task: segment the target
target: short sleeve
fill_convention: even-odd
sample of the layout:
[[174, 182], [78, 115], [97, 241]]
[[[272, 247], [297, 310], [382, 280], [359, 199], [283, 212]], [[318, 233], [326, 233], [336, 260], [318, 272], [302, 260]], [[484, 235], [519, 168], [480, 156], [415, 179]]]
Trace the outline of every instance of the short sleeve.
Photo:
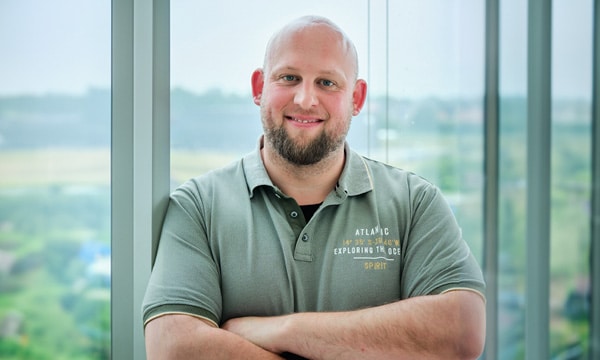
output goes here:
[[437, 187], [427, 183], [421, 184], [411, 197], [412, 214], [409, 235], [404, 256], [404, 264], [401, 279], [401, 298], [432, 294], [436, 294], [455, 289], [468, 289], [478, 292], [483, 296], [485, 292], [485, 285], [480, 267], [463, 238], [461, 230], [447, 202]]
[[218, 326], [221, 313], [221, 295], [219, 283], [219, 271], [208, 244], [204, 213], [199, 193], [193, 182], [188, 182], [178, 189], [171, 195], [160, 238], [155, 262], [146, 291], [142, 308], [144, 324], [156, 317], [169, 313], [184, 313], [209, 320]]

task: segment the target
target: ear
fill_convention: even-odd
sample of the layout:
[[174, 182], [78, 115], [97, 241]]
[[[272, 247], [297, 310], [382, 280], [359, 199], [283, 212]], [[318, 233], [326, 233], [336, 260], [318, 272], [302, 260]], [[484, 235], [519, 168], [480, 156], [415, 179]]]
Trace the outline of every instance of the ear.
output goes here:
[[353, 94], [353, 116], [357, 116], [360, 112], [364, 105], [366, 100], [367, 90], [367, 86], [366, 81], [362, 79], [358, 79], [355, 84]]
[[264, 74], [263, 70], [259, 68], [255, 70], [252, 74], [251, 80], [252, 90], [253, 99], [255, 104], [260, 106], [264, 83]]

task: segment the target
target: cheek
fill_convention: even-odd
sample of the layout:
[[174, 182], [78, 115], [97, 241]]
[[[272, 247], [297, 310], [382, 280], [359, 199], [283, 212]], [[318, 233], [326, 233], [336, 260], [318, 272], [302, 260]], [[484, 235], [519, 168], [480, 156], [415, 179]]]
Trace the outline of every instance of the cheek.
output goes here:
[[331, 115], [344, 121], [349, 120], [352, 116], [354, 110], [354, 106], [351, 100], [346, 98], [341, 99], [331, 99], [331, 101], [327, 101], [325, 105]]
[[271, 112], [274, 111], [279, 111], [285, 107], [290, 101], [290, 96], [287, 91], [278, 90], [273, 91], [269, 91], [263, 98], [268, 102], [264, 105], [269, 108]]

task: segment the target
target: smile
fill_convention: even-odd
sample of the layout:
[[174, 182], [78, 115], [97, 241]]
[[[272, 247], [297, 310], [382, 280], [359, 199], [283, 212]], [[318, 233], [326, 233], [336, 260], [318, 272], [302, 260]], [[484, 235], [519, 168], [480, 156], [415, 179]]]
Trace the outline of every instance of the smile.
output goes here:
[[292, 117], [287, 117], [289, 120], [300, 123], [304, 124], [317, 123], [322, 121], [318, 119], [303, 119]]

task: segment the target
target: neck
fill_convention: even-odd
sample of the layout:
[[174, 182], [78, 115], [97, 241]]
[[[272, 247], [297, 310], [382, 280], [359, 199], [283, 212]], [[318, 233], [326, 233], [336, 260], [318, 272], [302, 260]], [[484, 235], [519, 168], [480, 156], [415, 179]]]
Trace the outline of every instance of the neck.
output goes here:
[[261, 150], [261, 155], [268, 174], [274, 184], [287, 195], [295, 199], [299, 205], [306, 205], [322, 203], [335, 186], [342, 172], [345, 160], [345, 155], [343, 146], [333, 152], [328, 156], [317, 163], [310, 165], [298, 165], [290, 163], [279, 155], [276, 151], [266, 144]]

